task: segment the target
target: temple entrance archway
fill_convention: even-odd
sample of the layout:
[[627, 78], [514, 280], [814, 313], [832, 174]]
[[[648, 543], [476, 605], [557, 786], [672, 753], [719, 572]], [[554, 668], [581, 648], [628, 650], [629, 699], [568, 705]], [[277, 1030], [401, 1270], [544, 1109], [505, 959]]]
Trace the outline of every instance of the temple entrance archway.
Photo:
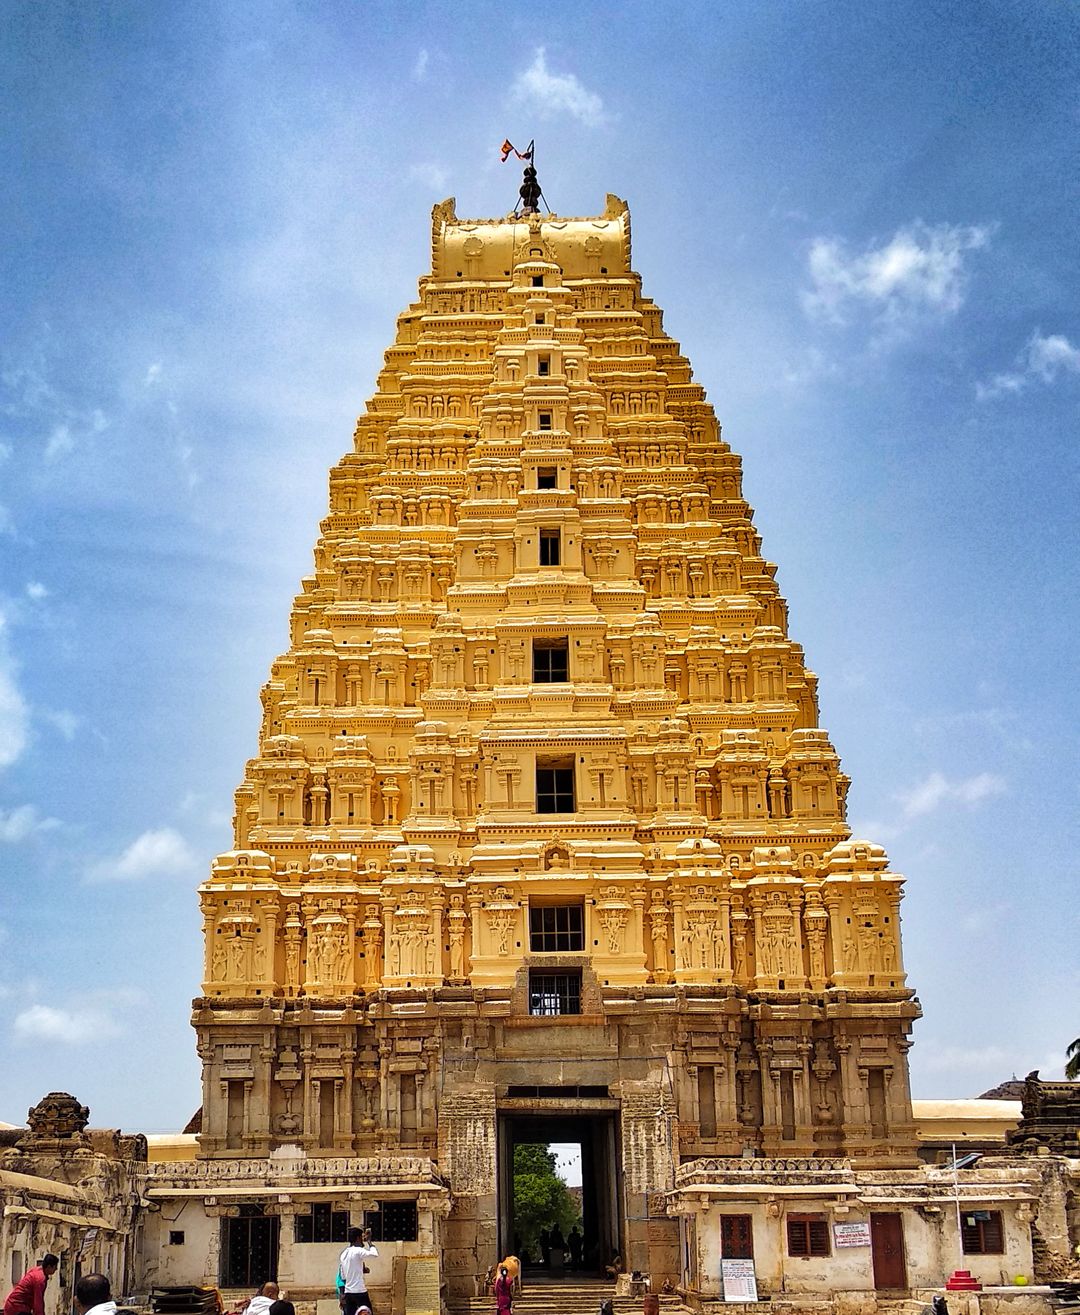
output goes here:
[[584, 1277], [603, 1276], [605, 1264], [621, 1249], [622, 1226], [618, 1134], [618, 1118], [616, 1113], [545, 1112], [513, 1112], [499, 1116], [498, 1190], [499, 1243], [501, 1256], [515, 1251], [514, 1188], [514, 1151], [516, 1146], [575, 1144], [580, 1147], [581, 1167], [582, 1262], [577, 1269], [565, 1271]]

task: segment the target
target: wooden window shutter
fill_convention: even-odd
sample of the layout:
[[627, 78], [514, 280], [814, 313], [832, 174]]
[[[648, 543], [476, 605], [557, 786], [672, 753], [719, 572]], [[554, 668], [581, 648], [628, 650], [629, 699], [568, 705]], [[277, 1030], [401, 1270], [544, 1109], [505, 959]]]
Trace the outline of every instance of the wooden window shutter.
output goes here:
[[828, 1256], [830, 1252], [828, 1222], [824, 1219], [814, 1219], [809, 1221], [809, 1255], [814, 1256]]
[[726, 1259], [753, 1259], [753, 1249], [752, 1221], [750, 1215], [722, 1215], [721, 1220], [721, 1236], [722, 1256]]
[[788, 1254], [797, 1257], [821, 1257], [830, 1255], [829, 1225], [826, 1217], [819, 1215], [790, 1215], [787, 1219]]

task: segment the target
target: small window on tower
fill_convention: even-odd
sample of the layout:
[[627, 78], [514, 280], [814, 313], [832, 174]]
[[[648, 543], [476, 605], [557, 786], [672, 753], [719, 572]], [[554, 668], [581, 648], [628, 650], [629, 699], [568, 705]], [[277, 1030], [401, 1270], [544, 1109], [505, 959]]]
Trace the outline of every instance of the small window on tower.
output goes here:
[[565, 953], [580, 952], [584, 950], [584, 906], [578, 905], [530, 907], [530, 950], [534, 953]]
[[565, 683], [568, 679], [568, 640], [564, 638], [555, 640], [533, 641], [533, 682], [538, 683]]
[[575, 811], [574, 766], [572, 757], [566, 758], [542, 758], [537, 760], [536, 771], [536, 811], [540, 814], [571, 813]]
[[544, 275], [534, 275], [532, 278], [532, 287], [544, 287]]
[[548, 376], [550, 373], [550, 356], [539, 356], [537, 364], [537, 372], [539, 376]]
[[541, 412], [538, 416], [538, 428], [542, 431], [550, 431], [552, 428], [552, 416], [550, 412]]
[[556, 468], [539, 468], [537, 472], [537, 489], [541, 490], [548, 489], [555, 489], [558, 485], [558, 473]]
[[560, 538], [560, 531], [556, 528], [541, 528], [539, 535], [539, 566], [560, 566], [561, 547]]

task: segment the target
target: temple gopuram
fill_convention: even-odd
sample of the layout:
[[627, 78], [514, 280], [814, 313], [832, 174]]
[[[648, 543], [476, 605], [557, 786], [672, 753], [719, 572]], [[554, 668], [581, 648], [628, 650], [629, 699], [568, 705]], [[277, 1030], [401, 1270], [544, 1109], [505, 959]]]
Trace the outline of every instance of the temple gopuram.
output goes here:
[[481, 1294], [484, 1271], [515, 1246], [513, 1148], [527, 1144], [578, 1144], [582, 1169], [583, 1272], [601, 1276], [613, 1258], [690, 1299], [722, 1295], [720, 1259], [753, 1258], [761, 1291], [912, 1290], [957, 1266], [1030, 1267], [1036, 1190], [1023, 1174], [965, 1177], [977, 1249], [961, 1256], [952, 1176], [918, 1162], [908, 1078], [909, 1032], [920, 1011], [904, 973], [900, 928], [901, 882], [879, 844], [853, 837], [844, 815], [848, 780], [818, 715], [815, 685], [742, 490], [741, 468], [691, 367], [632, 268], [629, 209], [612, 195], [599, 216], [459, 220], [452, 199], [433, 209], [431, 270], [403, 314], [350, 449], [330, 473], [330, 507], [291, 615], [289, 642], [263, 689], [260, 740], [236, 794], [235, 847], [217, 858], [200, 893], [205, 942], [204, 980], [192, 1014], [204, 1076], [197, 1159], [159, 1167], [151, 1195], [167, 1214], [195, 1202], [179, 1242], [162, 1245], [155, 1280], [246, 1288], [275, 1277], [301, 1299], [325, 1295], [349, 1223], [370, 1226], [381, 1252], [370, 1279], [376, 1304], [395, 1301], [409, 1264], [432, 1263], [443, 1305]]

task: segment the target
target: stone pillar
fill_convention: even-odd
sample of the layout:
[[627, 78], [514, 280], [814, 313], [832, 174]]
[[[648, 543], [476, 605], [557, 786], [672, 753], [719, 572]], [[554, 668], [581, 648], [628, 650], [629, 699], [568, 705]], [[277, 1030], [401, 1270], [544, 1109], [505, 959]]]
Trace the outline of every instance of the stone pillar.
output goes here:
[[266, 1212], [278, 1215], [279, 1225], [277, 1282], [284, 1288], [295, 1283], [295, 1216], [308, 1208], [286, 1199], [268, 1207]]
[[443, 1254], [449, 1297], [474, 1295], [474, 1279], [486, 1270], [488, 1256], [496, 1256], [498, 1247], [497, 1138], [496, 1100], [494, 1087], [473, 1087], [465, 1091], [444, 1091], [440, 1099], [438, 1132], [440, 1164], [448, 1176], [453, 1205], [443, 1229]]

